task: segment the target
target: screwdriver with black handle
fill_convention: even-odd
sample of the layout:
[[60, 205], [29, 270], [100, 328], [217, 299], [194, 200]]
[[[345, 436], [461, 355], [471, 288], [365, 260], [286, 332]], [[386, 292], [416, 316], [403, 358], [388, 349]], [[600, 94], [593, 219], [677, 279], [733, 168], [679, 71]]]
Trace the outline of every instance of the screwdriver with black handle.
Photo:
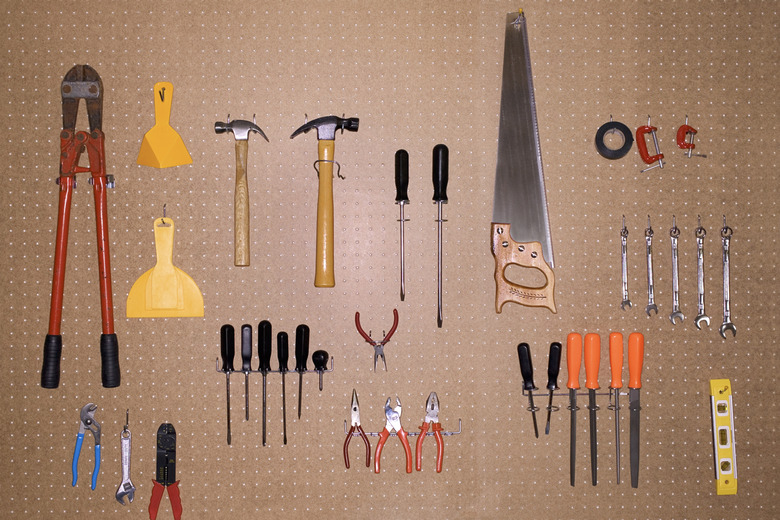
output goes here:
[[596, 413], [599, 408], [596, 402], [596, 391], [600, 388], [598, 382], [598, 375], [600, 364], [600, 356], [601, 348], [599, 335], [594, 333], [589, 333], [585, 335], [584, 346], [584, 354], [586, 377], [586, 387], [588, 391], [589, 402], [588, 406], [589, 412], [590, 440], [591, 467], [592, 485], [597, 485], [597, 415]]
[[549, 397], [547, 409], [547, 414], [545, 430], [545, 434], [548, 435], [550, 431], [551, 415], [553, 408], [553, 399], [554, 391], [559, 389], [558, 382], [557, 384], [560, 369], [562, 345], [558, 342], [552, 342], [550, 348], [548, 362], [548, 381], [546, 387], [549, 392]]
[[307, 361], [309, 350], [309, 337], [310, 331], [308, 326], [304, 324], [300, 324], [296, 329], [295, 347], [296, 363], [296, 371], [299, 375], [298, 404], [298, 417], [300, 420], [302, 405], [302, 392], [303, 376], [307, 369]]
[[582, 355], [582, 336], [578, 333], [570, 333], [567, 337], [567, 361], [568, 377], [567, 386], [569, 389], [569, 409], [571, 413], [570, 440], [570, 482], [571, 486], [575, 486], [576, 452], [576, 433], [577, 391], [580, 387], [579, 378], [581, 369]]
[[233, 365], [235, 352], [235, 331], [233, 325], [226, 324], [221, 327], [220, 333], [222, 365], [221, 371], [226, 374], [227, 415], [227, 442], [229, 446], [232, 442], [231, 429], [230, 400], [230, 373], [234, 371]]
[[287, 443], [286, 415], [286, 398], [285, 375], [288, 371], [288, 359], [289, 357], [288, 334], [283, 331], [277, 334], [277, 356], [279, 364], [279, 372], [281, 373], [282, 385], [282, 391], [283, 405], [282, 409], [283, 413], [283, 442], [285, 446]]
[[614, 398], [611, 408], [614, 412], [615, 426], [616, 461], [617, 485], [621, 482], [620, 472], [621, 468], [620, 459], [620, 426], [619, 415], [620, 406], [619, 402], [620, 390], [623, 386], [622, 379], [622, 368], [624, 359], [623, 348], [623, 335], [618, 332], [614, 332], [609, 335], [609, 347], [611, 374], [610, 393]]
[[631, 484], [632, 488], [638, 488], [640, 437], [640, 412], [641, 408], [640, 401], [641, 377], [643, 365], [644, 349], [644, 337], [641, 333], [635, 332], [629, 335], [628, 346], [629, 382], [630, 436], [630, 454]]
[[251, 371], [252, 351], [252, 326], [248, 324], [244, 324], [241, 328], [241, 345], [242, 371], [245, 376], [245, 420], [249, 421], [249, 375]]
[[395, 203], [399, 205], [400, 211], [399, 224], [400, 222], [400, 298], [403, 302], [405, 298], [405, 263], [404, 224], [406, 220], [404, 214], [404, 206], [409, 203], [408, 193], [407, 195], [409, 179], [409, 156], [407, 150], [399, 149], [395, 155], [395, 178], [396, 194]]
[[267, 379], [267, 373], [271, 370], [270, 363], [272, 344], [272, 327], [270, 321], [264, 320], [258, 324], [258, 350], [260, 361], [259, 369], [262, 375], [263, 382], [262, 397], [262, 442], [264, 447], [266, 444], [266, 425], [267, 417], [266, 413]]
[[537, 407], [535, 407], [533, 399], [533, 391], [537, 389], [533, 380], [533, 368], [530, 353], [530, 346], [526, 343], [520, 343], [517, 348], [523, 383], [523, 389], [528, 392], [529, 404], [528, 410], [532, 413], [534, 432], [537, 439], [539, 436], [536, 415]]
[[323, 373], [327, 370], [327, 366], [329, 359], [329, 353], [324, 350], [316, 350], [312, 355], [312, 361], [314, 365], [315, 369], [318, 373], [319, 379], [319, 391], [321, 392], [323, 388]]
[[433, 200], [438, 206], [438, 215], [437, 219], [438, 227], [438, 263], [437, 274], [438, 302], [437, 325], [441, 329], [443, 322], [443, 284], [442, 280], [443, 276], [442, 268], [443, 258], [443, 223], [447, 221], [443, 219], [443, 204], [449, 203], [446, 191], [448, 182], [448, 149], [446, 145], [442, 144], [437, 144], [433, 150], [433, 174], [432, 176], [434, 189]]

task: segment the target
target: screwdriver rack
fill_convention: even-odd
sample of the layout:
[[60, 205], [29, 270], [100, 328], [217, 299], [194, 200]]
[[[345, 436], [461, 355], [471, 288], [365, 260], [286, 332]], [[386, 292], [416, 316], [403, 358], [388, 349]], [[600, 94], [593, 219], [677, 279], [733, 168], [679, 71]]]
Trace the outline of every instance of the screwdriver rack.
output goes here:
[[[443, 436], [449, 436], [460, 435], [462, 432], [462, 421], [459, 417], [458, 422], [459, 426], [457, 431], [450, 431], [442, 430], [438, 432]], [[376, 437], [380, 436], [381, 432], [364, 432], [366, 436]], [[420, 432], [408, 431], [407, 435], [411, 437], [415, 437], [420, 435]], [[345, 435], [349, 435], [349, 430], [347, 426], [347, 422], [345, 419], [344, 424], [344, 431]], [[360, 437], [360, 432], [353, 432], [351, 437]], [[425, 434], [427, 436], [433, 436], [436, 432], [430, 431]], [[390, 432], [390, 437], [397, 437], [397, 432]]]

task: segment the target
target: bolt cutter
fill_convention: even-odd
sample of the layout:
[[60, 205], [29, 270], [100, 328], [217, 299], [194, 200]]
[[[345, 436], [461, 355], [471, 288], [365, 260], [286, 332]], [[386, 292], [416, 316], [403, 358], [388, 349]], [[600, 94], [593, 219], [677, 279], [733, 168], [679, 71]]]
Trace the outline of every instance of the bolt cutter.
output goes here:
[[80, 419], [79, 430], [73, 456], [72, 465], [72, 486], [76, 487], [78, 476], [78, 462], [85, 434], [88, 429], [91, 432], [95, 441], [95, 462], [92, 476], [91, 489], [95, 490], [99, 473], [101, 458], [101, 450], [100, 441], [101, 429], [100, 425], [95, 419], [96, 405], [92, 403], [88, 403], [80, 410]]

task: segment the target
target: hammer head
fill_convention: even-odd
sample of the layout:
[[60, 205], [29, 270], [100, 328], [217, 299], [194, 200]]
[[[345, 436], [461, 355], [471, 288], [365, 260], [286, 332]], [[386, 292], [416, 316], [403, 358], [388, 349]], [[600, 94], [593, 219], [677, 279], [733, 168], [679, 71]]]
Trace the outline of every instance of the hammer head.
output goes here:
[[218, 133], [232, 132], [234, 135], [236, 140], [248, 140], [249, 134], [251, 132], [259, 133], [267, 142], [269, 140], [261, 128], [256, 125], [254, 115], [253, 117], [253, 121], [239, 120], [230, 121], [229, 115], [226, 123], [219, 121], [215, 123], [215, 132]]
[[325, 116], [307, 122], [296, 130], [291, 136], [291, 139], [302, 133], [306, 133], [313, 128], [317, 128], [318, 140], [334, 140], [336, 131], [340, 129], [343, 133], [344, 130], [353, 131], [357, 131], [359, 126], [359, 118], [349, 118], [347, 119], [336, 116]]

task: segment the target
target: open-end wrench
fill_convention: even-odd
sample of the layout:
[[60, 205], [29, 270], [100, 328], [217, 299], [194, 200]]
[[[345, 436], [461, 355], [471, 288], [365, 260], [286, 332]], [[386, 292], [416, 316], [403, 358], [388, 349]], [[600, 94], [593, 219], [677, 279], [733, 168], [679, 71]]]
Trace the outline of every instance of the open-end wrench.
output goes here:
[[628, 287], [627, 260], [627, 238], [629, 233], [625, 224], [625, 217], [623, 214], [621, 234], [621, 252], [622, 274], [622, 301], [620, 305], [622, 310], [626, 310], [626, 307], [631, 308], [632, 304], [629, 298]]
[[706, 234], [706, 230], [701, 225], [701, 217], [698, 215], [698, 226], [695, 231], [697, 246], [697, 293], [698, 297], [697, 308], [697, 315], [694, 321], [695, 327], [701, 331], [701, 324], [704, 323], [709, 327], [710, 323], [710, 317], [706, 315], [705, 310], [704, 272], [704, 262], [703, 245]]
[[122, 481], [119, 486], [116, 493], [116, 498], [119, 503], [125, 506], [124, 497], [128, 498], [129, 503], [133, 503], [135, 487], [131, 481], [130, 476], [131, 442], [131, 433], [128, 427], [129, 417], [129, 410], [126, 413], [126, 422], [123, 429], [120, 434], [121, 444]]
[[658, 314], [658, 309], [654, 301], [654, 288], [653, 275], [652, 252], [652, 241], [654, 233], [650, 223], [650, 217], [648, 214], [648, 226], [645, 231], [646, 243], [647, 267], [648, 293], [648, 304], [646, 308], [646, 312], [649, 317], [651, 316], [651, 310]]
[[670, 230], [672, 259], [672, 274], [673, 296], [673, 303], [672, 312], [670, 315], [670, 319], [673, 325], [676, 324], [676, 319], [679, 318], [681, 322], [686, 318], [680, 310], [679, 293], [678, 251], [678, 239], [680, 235], [680, 230], [676, 225], [676, 218], [673, 214], [673, 225]]
[[733, 230], [726, 225], [726, 219], [724, 214], [723, 221], [723, 226], [721, 230], [722, 245], [723, 279], [723, 322], [719, 330], [721, 336], [725, 339], [727, 330], [732, 331], [732, 337], [736, 337], [736, 326], [731, 322], [730, 309], [730, 253], [729, 248], [730, 244], [730, 240], [733, 234]]

